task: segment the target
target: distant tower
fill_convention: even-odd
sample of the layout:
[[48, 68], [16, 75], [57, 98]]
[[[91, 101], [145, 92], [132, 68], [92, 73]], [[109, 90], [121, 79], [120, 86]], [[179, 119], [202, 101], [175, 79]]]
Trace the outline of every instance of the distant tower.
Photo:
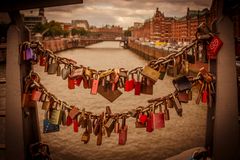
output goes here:
[[44, 16], [44, 8], [40, 8], [39, 11], [39, 16], [45, 17]]

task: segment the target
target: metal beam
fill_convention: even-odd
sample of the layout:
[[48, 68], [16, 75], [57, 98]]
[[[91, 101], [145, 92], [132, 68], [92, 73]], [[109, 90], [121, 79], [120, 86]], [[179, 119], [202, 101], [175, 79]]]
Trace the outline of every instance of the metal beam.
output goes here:
[[57, 6], [68, 5], [75, 4], [79, 4], [83, 3], [83, 0], [3, 0], [2, 2], [1, 0], [0, 11], [1, 12], [7, 12], [11, 11], [22, 10], [38, 8], [52, 7]]

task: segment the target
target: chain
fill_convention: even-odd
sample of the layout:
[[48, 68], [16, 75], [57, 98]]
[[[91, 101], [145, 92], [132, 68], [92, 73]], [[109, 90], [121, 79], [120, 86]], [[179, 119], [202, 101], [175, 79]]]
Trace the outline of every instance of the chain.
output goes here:
[[[54, 95], [55, 94], [50, 93], [42, 83], [40, 83], [40, 78], [39, 74], [33, 71], [30, 71], [29, 75], [25, 78], [25, 82], [28, 83], [29, 81], [33, 83], [37, 89], [41, 90], [42, 92], [55, 102], [62, 103], [67, 109], [71, 110], [73, 107], [66, 102], [61, 100]], [[139, 106], [133, 110], [140, 113], [143, 112], [149, 112], [152, 108], [153, 106], [157, 105], [162, 104], [165, 100], [173, 98], [173, 95], [176, 96], [178, 95], [178, 91], [176, 89], [174, 92], [166, 95], [162, 97], [157, 98], [148, 100], [148, 105], [144, 107], [143, 106]], [[192, 85], [192, 87], [196, 85], [193, 85], [197, 82], [198, 84], [199, 80], [201, 83], [206, 82], [210, 83], [212, 82], [214, 78], [213, 78], [212, 74], [208, 73], [205, 73], [205, 75], [200, 72], [199, 73], [196, 77], [191, 77], [189, 76], [188, 78]], [[132, 117], [133, 112], [132, 111], [129, 111], [121, 113], [116, 113], [113, 115], [111, 115], [111, 118], [115, 118], [113, 119], [125, 117], [126, 118]], [[99, 118], [99, 115], [93, 113], [88, 111], [85, 111], [84, 113], [92, 118], [96, 117]], [[207, 74], [212, 77], [210, 82], [208, 77], [206, 77], [206, 74]], [[80, 114], [82, 113], [78, 107]]]

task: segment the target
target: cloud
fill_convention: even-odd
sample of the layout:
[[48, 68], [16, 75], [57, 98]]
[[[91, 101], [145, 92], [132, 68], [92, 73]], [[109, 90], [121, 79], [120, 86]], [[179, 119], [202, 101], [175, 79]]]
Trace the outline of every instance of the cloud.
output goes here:
[[114, 0], [116, 1], [110, 0], [84, 0], [83, 4], [79, 4], [56, 7], [45, 8], [45, 14], [48, 20], [54, 20], [64, 22], [70, 22], [74, 19], [84, 19], [88, 20], [90, 25], [101, 26], [106, 24], [123, 26], [125, 28], [132, 26], [134, 22], [138, 21], [139, 22], [144, 22], [145, 19], [152, 17], [154, 13], [156, 8], [158, 7], [160, 11], [164, 13], [165, 16], [169, 16], [174, 17], [174, 16], [179, 17], [186, 15], [187, 10], [188, 6], [190, 9], [199, 10], [206, 8], [210, 8], [211, 0]]

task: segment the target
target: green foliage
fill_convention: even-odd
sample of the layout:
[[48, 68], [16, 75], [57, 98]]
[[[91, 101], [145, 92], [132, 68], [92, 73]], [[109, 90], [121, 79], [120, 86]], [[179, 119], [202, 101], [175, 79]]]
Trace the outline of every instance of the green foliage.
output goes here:
[[38, 23], [34, 26], [33, 31], [35, 33], [41, 33], [45, 30], [46, 30], [48, 26], [45, 24]]
[[33, 32], [38, 33], [42, 33], [47, 29], [49, 30], [43, 35], [46, 36], [53, 37], [58, 36], [62, 36], [66, 37], [69, 33], [68, 31], [64, 31], [62, 28], [60, 23], [53, 21], [49, 21], [51, 22], [48, 22], [44, 24], [39, 23], [38, 25], [37, 23], [33, 29]]
[[89, 33], [83, 28], [75, 29], [75, 28], [70, 31], [72, 31], [72, 35], [78, 35], [83, 36], [87, 36]]

